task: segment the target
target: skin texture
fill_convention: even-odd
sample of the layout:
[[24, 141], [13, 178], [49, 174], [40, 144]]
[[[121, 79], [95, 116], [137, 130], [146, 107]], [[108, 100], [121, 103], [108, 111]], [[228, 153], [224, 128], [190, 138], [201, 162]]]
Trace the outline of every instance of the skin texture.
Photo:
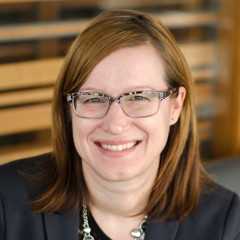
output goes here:
[[[125, 218], [142, 210], [147, 202], [148, 196], [156, 176], [159, 164], [160, 155], [167, 141], [169, 132], [170, 126], [176, 122], [180, 113], [181, 107], [185, 94], [185, 89], [180, 87], [180, 92], [177, 98], [173, 98], [169, 97], [162, 101], [158, 113], [154, 116], [143, 118], [131, 118], [125, 115], [118, 103], [113, 102], [106, 116], [100, 119], [85, 119], [77, 117], [73, 112], [72, 117], [73, 136], [75, 147], [82, 160], [84, 176], [90, 193], [92, 203], [91, 210], [101, 228], [107, 232], [113, 239], [121, 233], [113, 233], [111, 229], [117, 229], [116, 227], [121, 221], [122, 231], [125, 225], [128, 236], [132, 226], [137, 226], [142, 216], [137, 217], [127, 221]], [[78, 91], [86, 91], [104, 93], [113, 97], [117, 97], [121, 94], [138, 90], [150, 90], [165, 91], [169, 89], [165, 80], [164, 67], [163, 63], [158, 53], [152, 45], [147, 44], [141, 46], [124, 48], [114, 52], [99, 62], [90, 74], [86, 81]], [[138, 143], [132, 147], [121, 151], [114, 151], [104, 148], [99, 144], [116, 145], [129, 144], [127, 143]], [[127, 239], [127, 236], [122, 236], [122, 239]], [[111, 224], [112, 228], [108, 226]]]

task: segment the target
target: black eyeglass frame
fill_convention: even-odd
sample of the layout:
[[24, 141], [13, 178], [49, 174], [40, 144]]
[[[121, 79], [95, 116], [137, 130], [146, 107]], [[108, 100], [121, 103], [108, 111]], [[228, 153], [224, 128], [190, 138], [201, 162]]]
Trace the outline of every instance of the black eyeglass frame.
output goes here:
[[[73, 108], [75, 115], [82, 118], [91, 119], [99, 119], [105, 117], [108, 112], [112, 103], [115, 101], [119, 103], [124, 113], [128, 116], [134, 118], [142, 118], [151, 116], [155, 115], [158, 112], [159, 106], [156, 112], [150, 115], [144, 116], [134, 116], [127, 113], [126, 113], [122, 104], [121, 99], [125, 96], [133, 95], [136, 94], [140, 94], [149, 93], [156, 94], [158, 97], [159, 101], [161, 101], [168, 97], [169, 96], [174, 94], [175, 93], [179, 94], [178, 93], [178, 88], [174, 88], [166, 91], [137, 91], [123, 94], [118, 97], [111, 97], [106, 94], [102, 93], [90, 92], [84, 92], [72, 93], [66, 94], [67, 100], [67, 102], [72, 103]], [[108, 101], [109, 104], [105, 114], [103, 116], [97, 117], [86, 117], [78, 115], [78, 114], [76, 111], [76, 110], [73, 99], [78, 96], [80, 96], [81, 95], [98, 96], [105, 97], [109, 100]]]

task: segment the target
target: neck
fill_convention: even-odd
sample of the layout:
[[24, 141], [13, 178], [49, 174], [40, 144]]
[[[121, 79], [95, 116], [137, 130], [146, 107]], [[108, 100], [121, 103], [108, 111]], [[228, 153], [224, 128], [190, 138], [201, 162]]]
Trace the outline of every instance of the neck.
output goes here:
[[89, 176], [84, 176], [87, 177], [87, 184], [88, 190], [90, 194], [90, 201], [88, 204], [91, 210], [92, 211], [96, 210], [105, 213], [119, 216], [124, 217], [128, 217], [133, 216], [138, 214], [144, 210], [147, 204], [148, 200], [155, 178], [155, 176], [146, 176], [146, 178], [140, 178], [132, 179], [128, 181], [115, 182], [111, 182], [98, 177], [98, 176], [93, 177]]

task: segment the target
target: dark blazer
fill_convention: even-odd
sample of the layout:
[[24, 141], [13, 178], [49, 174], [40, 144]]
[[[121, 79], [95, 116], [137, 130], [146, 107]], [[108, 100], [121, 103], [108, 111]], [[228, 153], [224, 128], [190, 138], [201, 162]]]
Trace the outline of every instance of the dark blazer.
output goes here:
[[[30, 183], [23, 178], [19, 171], [28, 168], [33, 170], [33, 163], [49, 159], [49, 155], [43, 155], [38, 157], [12, 162], [0, 167], [0, 240], [77, 240], [78, 236], [77, 232], [79, 223], [79, 218], [78, 214], [72, 216], [66, 213], [61, 212], [50, 214], [33, 214], [27, 203], [30, 200], [41, 190], [35, 185]], [[145, 240], [226, 240], [240, 240], [240, 200], [236, 194], [219, 186], [218, 188], [210, 193], [201, 195], [197, 212], [188, 216], [182, 222], [174, 221], [148, 223], [147, 227]]]

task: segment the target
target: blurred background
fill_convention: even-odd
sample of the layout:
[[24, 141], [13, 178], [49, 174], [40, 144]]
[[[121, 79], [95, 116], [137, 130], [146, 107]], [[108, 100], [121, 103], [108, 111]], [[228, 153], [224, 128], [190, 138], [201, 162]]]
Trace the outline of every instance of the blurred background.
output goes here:
[[104, 9], [113, 8], [128, 8], [141, 10], [157, 15], [162, 22], [170, 29], [177, 40], [191, 68], [196, 85], [196, 107], [198, 119], [198, 128], [201, 144], [201, 152], [203, 161], [210, 162], [216, 159], [228, 158], [240, 155], [240, 13], [240, 0], [74, 0], [45, 1], [37, 0], [0, 0], [0, 164], [13, 160], [46, 152], [51, 150], [51, 102], [54, 85], [62, 64], [63, 58], [74, 39], [82, 30], [91, 19]]

